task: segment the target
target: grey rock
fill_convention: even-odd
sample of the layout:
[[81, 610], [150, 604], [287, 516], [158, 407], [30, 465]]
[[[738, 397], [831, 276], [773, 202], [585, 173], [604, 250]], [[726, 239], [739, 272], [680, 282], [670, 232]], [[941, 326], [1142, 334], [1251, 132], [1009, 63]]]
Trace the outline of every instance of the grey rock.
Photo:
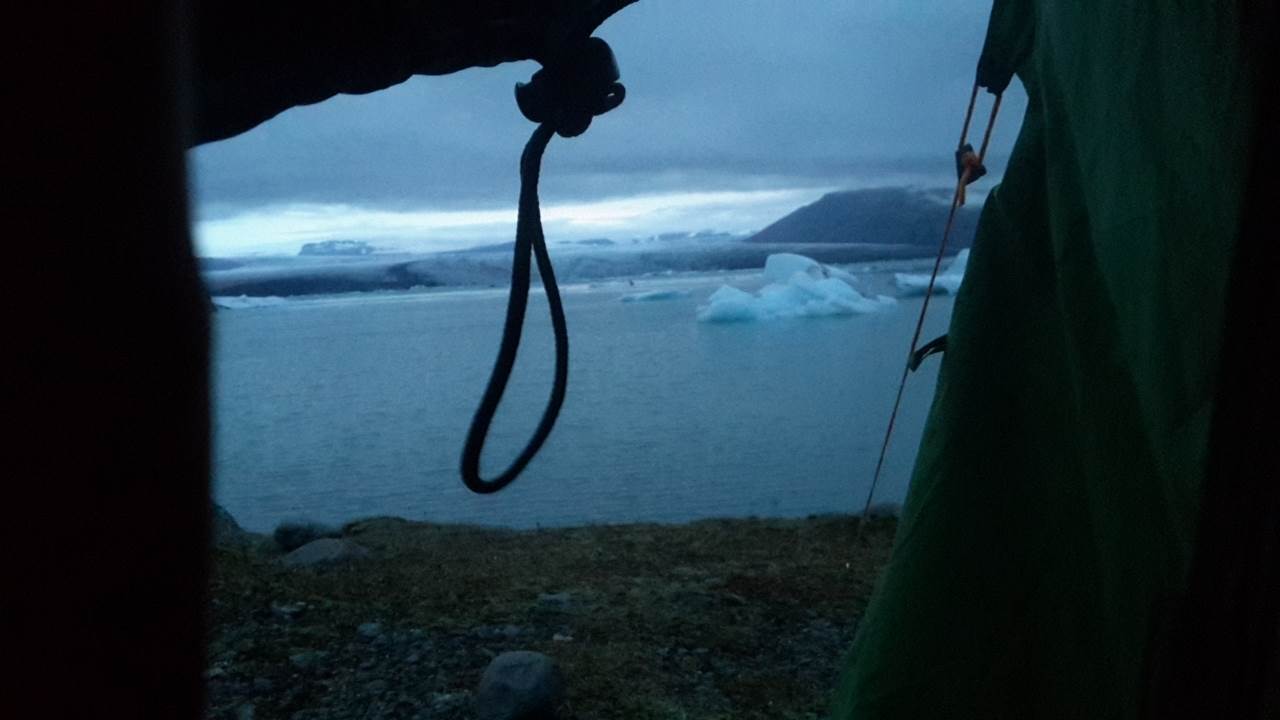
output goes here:
[[366, 685], [366, 689], [369, 694], [375, 695], [379, 695], [386, 692], [388, 688], [388, 684], [386, 680], [378, 679], [370, 682]]
[[253, 535], [242, 529], [229, 512], [219, 505], [213, 503], [212, 512], [212, 542], [217, 547], [245, 547], [254, 543]]
[[553, 660], [544, 654], [526, 651], [503, 653], [490, 662], [482, 677], [475, 696], [475, 708], [479, 720], [550, 720], [556, 718], [565, 696], [563, 676]]
[[306, 651], [294, 654], [289, 657], [290, 662], [296, 667], [303, 670], [314, 667], [325, 659], [327, 654], [321, 651]]
[[365, 639], [373, 639], [379, 637], [382, 633], [382, 627], [380, 623], [374, 622], [368, 622], [360, 625], [357, 629], [359, 636]]
[[341, 538], [341, 530], [329, 526], [307, 521], [294, 521], [280, 524], [273, 533], [273, 537], [277, 545], [285, 552], [291, 552], [315, 540], [325, 538]]
[[561, 592], [557, 593], [543, 593], [538, 596], [537, 601], [540, 607], [553, 610], [566, 611], [572, 609], [574, 605], [574, 600], [571, 594], [567, 592]]
[[246, 704], [239, 707], [236, 712], [236, 720], [254, 720], [255, 716], [255, 706], [252, 704]]
[[475, 627], [471, 630], [471, 634], [482, 639], [513, 639], [522, 635], [525, 633], [525, 629], [517, 625], [511, 624], [505, 625], [483, 625]]
[[355, 561], [368, 557], [370, 551], [347, 539], [323, 538], [308, 543], [284, 556], [282, 561], [285, 566], [291, 568], [314, 567]]
[[305, 602], [297, 602], [293, 603], [271, 603], [272, 615], [283, 621], [290, 622], [296, 619], [306, 610], [307, 606]]
[[470, 694], [465, 692], [458, 692], [454, 693], [434, 693], [431, 703], [432, 709], [437, 712], [444, 712], [459, 707], [467, 702]]

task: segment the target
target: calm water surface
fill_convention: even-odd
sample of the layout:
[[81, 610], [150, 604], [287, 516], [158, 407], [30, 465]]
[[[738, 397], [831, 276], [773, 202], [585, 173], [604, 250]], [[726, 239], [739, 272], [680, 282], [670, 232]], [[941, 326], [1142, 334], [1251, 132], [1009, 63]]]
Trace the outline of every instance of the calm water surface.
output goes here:
[[[696, 308], [724, 281], [749, 289], [762, 283], [754, 275], [740, 273], [643, 280], [566, 288], [565, 299], [571, 338], [570, 388], [559, 425], [522, 479], [500, 494], [475, 497], [460, 484], [457, 467], [464, 437], [497, 349], [505, 306], [505, 290], [406, 293], [323, 298], [217, 313], [215, 327], [215, 497], [247, 528], [266, 532], [283, 519], [306, 518], [334, 523], [371, 515], [523, 527], [640, 521], [677, 522], [706, 517], [793, 516], [861, 509], [920, 302], [910, 298], [874, 315], [716, 325], [696, 322]], [[532, 300], [518, 366], [485, 453], [486, 476], [499, 472], [523, 444], [542, 411], [551, 379], [552, 345], [544, 298]], [[933, 391], [938, 360], [912, 375], [877, 501], [901, 501]], [[935, 298], [925, 340], [944, 331], [952, 300]], [[689, 291], [685, 297], [649, 302], [620, 303], [624, 294], [665, 289]], [[889, 293], [889, 274], [862, 271], [864, 291]]]

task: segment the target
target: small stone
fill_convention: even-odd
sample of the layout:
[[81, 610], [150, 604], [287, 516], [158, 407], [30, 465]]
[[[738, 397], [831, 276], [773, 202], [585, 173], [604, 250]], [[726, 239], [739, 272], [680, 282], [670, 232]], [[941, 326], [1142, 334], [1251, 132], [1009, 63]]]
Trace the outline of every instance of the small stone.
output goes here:
[[525, 631], [522, 627], [511, 624], [499, 626], [492, 626], [484, 625], [473, 628], [471, 632], [474, 636], [486, 639], [513, 639], [522, 635]]
[[484, 673], [476, 692], [475, 706], [478, 720], [513, 720], [552, 719], [558, 717], [558, 711], [564, 699], [564, 684], [561, 672], [551, 658], [539, 653], [525, 651], [506, 652], [492, 660]]
[[369, 556], [369, 550], [347, 539], [324, 538], [310, 542], [284, 556], [282, 562], [287, 567], [293, 568], [325, 566], [355, 561]]
[[289, 657], [290, 662], [299, 669], [308, 669], [313, 667], [325, 659], [327, 654], [321, 651], [306, 651], [294, 654]]
[[204, 676], [207, 679], [216, 679], [224, 677], [227, 675], [225, 668], [219, 666], [215, 666], [205, 671]]
[[273, 538], [280, 549], [286, 552], [290, 552], [318, 539], [325, 538], [341, 538], [341, 531], [336, 528], [309, 521], [294, 521], [280, 524], [273, 533]]
[[466, 703], [469, 693], [463, 692], [455, 693], [435, 693], [432, 698], [431, 704], [434, 711], [439, 712], [446, 711]]
[[239, 707], [236, 712], [236, 720], [254, 720], [255, 714], [255, 706], [252, 704], [246, 704]]
[[570, 635], [561, 633], [555, 633], [552, 638], [553, 642], [572, 642], [574, 638]]
[[306, 603], [302, 602], [297, 602], [293, 603], [272, 603], [271, 609], [274, 616], [283, 621], [293, 621], [304, 612], [307, 607]]
[[382, 634], [382, 627], [380, 623], [374, 622], [366, 622], [357, 627], [357, 632], [362, 638], [371, 639], [378, 637]]
[[253, 536], [241, 528], [230, 513], [215, 503], [212, 508], [212, 536], [213, 544], [218, 547], [245, 547], [253, 543]]
[[418, 653], [414, 652], [409, 655], [404, 659], [407, 664], [417, 664], [421, 659]]
[[274, 685], [272, 681], [266, 678], [258, 677], [253, 682], [253, 689], [259, 693], [268, 693], [272, 691], [274, 687]]
[[372, 681], [366, 685], [366, 690], [371, 694], [378, 695], [386, 692], [388, 685], [387, 681], [380, 679]]
[[565, 611], [571, 609], [574, 603], [572, 595], [567, 592], [561, 592], [557, 593], [543, 593], [538, 596], [537, 601], [540, 606], [544, 608], [561, 611]]

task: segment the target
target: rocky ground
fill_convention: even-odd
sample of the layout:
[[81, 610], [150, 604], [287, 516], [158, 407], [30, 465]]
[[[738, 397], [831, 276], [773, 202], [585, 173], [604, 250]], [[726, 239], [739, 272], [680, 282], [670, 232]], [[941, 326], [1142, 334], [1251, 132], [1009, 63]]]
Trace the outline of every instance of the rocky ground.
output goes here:
[[708, 521], [679, 526], [631, 525], [517, 532], [378, 519], [356, 522], [342, 529], [343, 540], [369, 552], [350, 561], [305, 567], [289, 566], [267, 538], [224, 545], [214, 552], [211, 604], [212, 625], [208, 660], [209, 716], [217, 719], [476, 718], [474, 692], [485, 668], [498, 653], [527, 649], [550, 655], [560, 665], [567, 689], [563, 718], [821, 718], [876, 575], [887, 559], [895, 522], [875, 520], [857, 543], [854, 520], [843, 516], [804, 519]]

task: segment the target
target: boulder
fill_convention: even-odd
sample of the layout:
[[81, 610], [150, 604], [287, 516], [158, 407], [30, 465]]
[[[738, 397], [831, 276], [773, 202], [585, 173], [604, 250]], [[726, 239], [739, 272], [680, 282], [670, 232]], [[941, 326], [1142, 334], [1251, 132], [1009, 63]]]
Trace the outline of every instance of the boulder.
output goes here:
[[308, 543], [285, 555], [282, 561], [286, 567], [295, 568], [327, 566], [360, 560], [369, 556], [369, 550], [347, 539], [323, 538]]
[[483, 675], [475, 695], [475, 708], [479, 720], [555, 720], [565, 697], [563, 677], [555, 662], [549, 657], [540, 653], [524, 651], [502, 653], [492, 660]]
[[242, 529], [229, 512], [215, 502], [212, 507], [212, 541], [215, 547], [245, 547], [251, 545], [254, 540], [253, 535]]
[[283, 522], [273, 531], [273, 538], [282, 551], [291, 552], [315, 540], [323, 538], [339, 538], [342, 534], [339, 529], [317, 523], [305, 521]]

